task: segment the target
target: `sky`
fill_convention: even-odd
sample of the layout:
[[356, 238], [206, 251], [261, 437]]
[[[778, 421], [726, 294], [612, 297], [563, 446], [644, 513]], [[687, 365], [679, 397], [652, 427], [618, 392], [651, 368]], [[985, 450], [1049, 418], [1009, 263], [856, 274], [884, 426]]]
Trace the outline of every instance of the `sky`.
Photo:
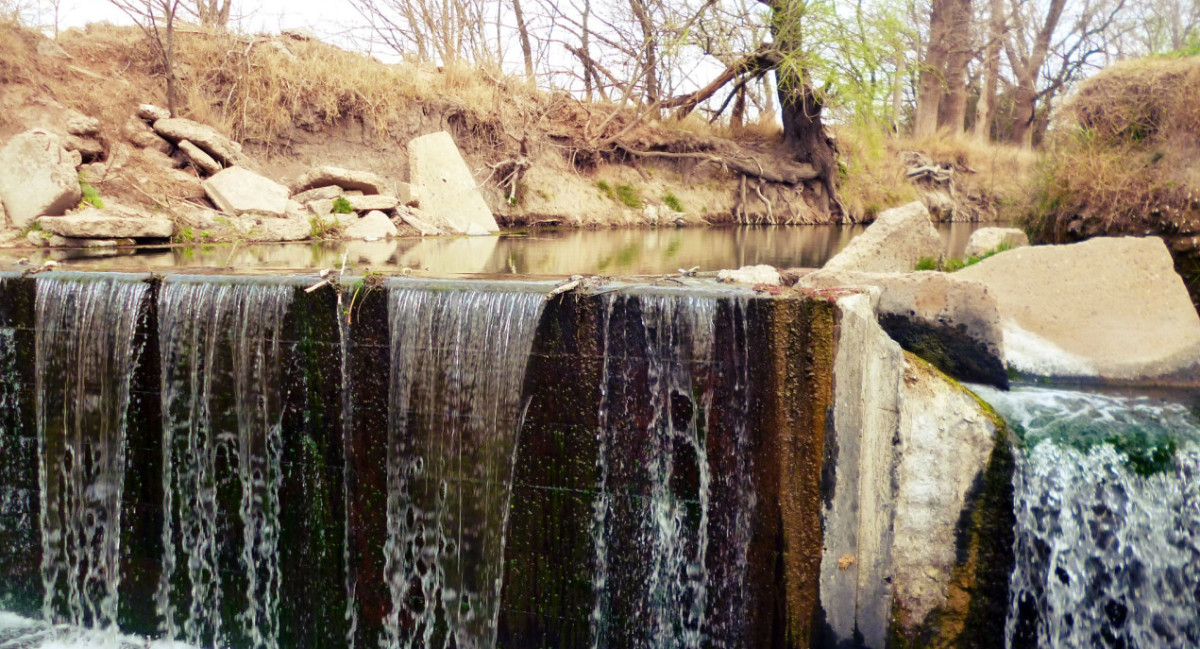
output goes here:
[[[319, 35], [335, 33], [352, 24], [361, 22], [358, 15], [346, 0], [260, 0], [235, 3], [237, 7], [247, 11], [249, 15], [240, 18], [240, 27], [249, 33], [276, 32], [282, 29], [301, 27], [309, 29]], [[60, 28], [80, 27], [92, 22], [106, 21], [118, 24], [130, 24], [130, 20], [107, 0], [63, 0], [60, 12]]]

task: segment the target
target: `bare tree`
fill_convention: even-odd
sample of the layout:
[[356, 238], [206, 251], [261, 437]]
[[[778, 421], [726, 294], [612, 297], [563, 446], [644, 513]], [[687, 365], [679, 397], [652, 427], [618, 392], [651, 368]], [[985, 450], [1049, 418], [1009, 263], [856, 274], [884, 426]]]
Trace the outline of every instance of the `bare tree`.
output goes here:
[[192, 0], [185, 8], [205, 27], [210, 29], [225, 30], [229, 23], [232, 0]]
[[123, 12], [141, 28], [153, 45], [163, 64], [166, 79], [168, 108], [172, 116], [177, 115], [178, 101], [177, 76], [175, 69], [175, 19], [184, 9], [182, 0], [108, 0]]
[[966, 102], [966, 69], [972, 54], [970, 37], [972, 12], [970, 0], [933, 0], [930, 13], [928, 39], [921, 67], [916, 116], [914, 122], [914, 134], [918, 136], [932, 135], [941, 126], [952, 132], [962, 131]]
[[995, 111], [996, 95], [1000, 71], [1000, 51], [1006, 35], [1008, 18], [1004, 0], [989, 0], [989, 9], [988, 34], [983, 62], [983, 79], [980, 89], [979, 100], [977, 104], [974, 126], [974, 136], [980, 140], [988, 140]]

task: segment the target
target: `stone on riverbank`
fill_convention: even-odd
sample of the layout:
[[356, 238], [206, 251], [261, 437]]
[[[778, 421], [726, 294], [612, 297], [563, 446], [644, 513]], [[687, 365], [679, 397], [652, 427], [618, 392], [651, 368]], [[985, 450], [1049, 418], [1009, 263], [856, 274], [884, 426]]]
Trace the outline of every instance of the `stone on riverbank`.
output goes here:
[[202, 149], [220, 163], [227, 166], [242, 165], [245, 159], [240, 145], [209, 126], [184, 118], [168, 118], [155, 121], [152, 126], [161, 136], [176, 144], [185, 140]]
[[371, 211], [344, 229], [342, 237], [351, 239], [374, 240], [396, 236], [398, 229], [382, 211]]
[[1007, 246], [1011, 249], [1029, 246], [1029, 240], [1024, 231], [1014, 228], [985, 227], [972, 232], [965, 249], [964, 254], [968, 257], [980, 257], [1002, 246]]
[[223, 169], [221, 165], [203, 150], [199, 147], [186, 140], [181, 140], [178, 144], [179, 149], [196, 169], [196, 170], [205, 175], [212, 175], [217, 173]]
[[824, 269], [872, 272], [908, 272], [913, 270], [921, 259], [927, 257], [937, 258], [943, 249], [941, 239], [931, 222], [926, 208], [921, 202], [914, 202], [882, 212], [867, 230], [855, 238], [840, 252], [825, 264]]
[[61, 215], [78, 204], [82, 195], [73, 157], [65, 150], [59, 137], [46, 131], [32, 130], [15, 135], [0, 151], [0, 198], [3, 202], [12, 226], [23, 229], [40, 215]]
[[411, 184], [415, 186], [420, 197], [421, 209], [426, 218], [438, 223], [445, 222], [454, 233], [487, 234], [498, 232], [499, 228], [453, 138], [449, 133], [442, 131], [423, 136], [410, 141], [408, 145]]
[[289, 198], [289, 190], [282, 185], [242, 167], [233, 166], [223, 170], [204, 181], [203, 187], [210, 200], [222, 211], [235, 215], [250, 213], [283, 216], [286, 211]]
[[1003, 332], [996, 300], [982, 283], [965, 279], [956, 274], [935, 272], [893, 273], [864, 273], [821, 269], [799, 278], [797, 285], [810, 288], [879, 287], [873, 304], [878, 320], [885, 331], [905, 349], [933, 364], [946, 374], [960, 380], [983, 383], [1005, 388], [1009, 385], [1003, 358]]
[[744, 266], [735, 270], [718, 270], [718, 279], [723, 282], [750, 284], [763, 284], [776, 286], [782, 283], [781, 276], [778, 270], [772, 266], [763, 264], [763, 265]]
[[158, 218], [140, 218], [125, 216], [115, 210], [107, 209], [89, 209], [69, 216], [39, 218], [38, 222], [43, 230], [59, 236], [86, 239], [132, 239], [147, 238], [158, 239], [169, 238], [173, 232], [173, 225], [170, 220]]
[[290, 186], [291, 191], [296, 194], [323, 187], [332, 186], [337, 186], [346, 191], [357, 190], [369, 195], [383, 193], [388, 190], [387, 182], [381, 177], [371, 172], [351, 170], [333, 166], [321, 166], [311, 170], [303, 175]]
[[1094, 378], [1133, 381], [1146, 381], [1182, 379], [1200, 383], [1200, 318], [1161, 238], [1095, 238], [1076, 244], [1022, 248], [986, 259], [955, 274], [960, 277], [982, 283], [996, 297], [1002, 318], [1005, 358], [1011, 367], [1031, 375], [1061, 378]]

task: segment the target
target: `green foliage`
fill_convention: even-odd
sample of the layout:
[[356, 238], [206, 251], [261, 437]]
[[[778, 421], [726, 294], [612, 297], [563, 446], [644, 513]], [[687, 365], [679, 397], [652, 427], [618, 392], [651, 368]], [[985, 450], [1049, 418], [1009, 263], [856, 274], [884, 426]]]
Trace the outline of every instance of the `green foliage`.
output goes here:
[[354, 212], [353, 208], [347, 198], [343, 196], [339, 196], [333, 200], [333, 205], [332, 212], [335, 214], [348, 214]]
[[613, 200], [617, 200], [613, 189], [607, 181], [603, 180], [597, 181], [596, 186], [604, 195]]
[[681, 213], [685, 212], [681, 202], [673, 193], [667, 193], [663, 198], [663, 203], [673, 211]]
[[100, 196], [99, 191], [84, 180], [81, 173], [79, 180], [82, 195], [80, 203], [81, 208], [85, 204], [101, 209], [105, 206]]
[[921, 257], [915, 268], [916, 271], [931, 271], [938, 270], [939, 263], [938, 259], [931, 257]]
[[945, 272], [953, 272], [978, 263], [983, 260], [1012, 249], [1012, 245], [1004, 241], [995, 248], [986, 252], [980, 256], [971, 255], [964, 258], [951, 258], [936, 259], [929, 257], [921, 257], [914, 270], [921, 271], [937, 270]]
[[195, 235], [192, 226], [187, 226], [176, 232], [172, 238], [175, 243], [191, 244], [195, 239]]
[[625, 183], [620, 185], [616, 188], [615, 193], [617, 200], [628, 207], [634, 208], [638, 208], [642, 207], [642, 200], [640, 194], [636, 188], [629, 184]]
[[334, 221], [328, 221], [318, 216], [314, 216], [310, 218], [310, 225], [312, 236], [319, 239], [334, 238], [338, 236], [340, 232], [340, 226]]

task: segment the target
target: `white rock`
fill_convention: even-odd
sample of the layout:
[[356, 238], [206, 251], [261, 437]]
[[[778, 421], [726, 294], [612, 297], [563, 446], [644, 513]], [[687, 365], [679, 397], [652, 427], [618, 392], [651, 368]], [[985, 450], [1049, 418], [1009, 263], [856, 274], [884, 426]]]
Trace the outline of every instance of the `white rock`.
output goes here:
[[[65, 237], [58, 235], [52, 235], [48, 241], [48, 244], [53, 247], [64, 247], [94, 249], [101, 249], [114, 248], [118, 247], [118, 241], [115, 239], [97, 239], [85, 238]], [[126, 239], [129, 243], [133, 244], [132, 240]]]
[[233, 166], [223, 170], [204, 181], [203, 186], [206, 193], [216, 206], [223, 211], [236, 215], [251, 213], [283, 216], [286, 212], [289, 195], [288, 189], [282, 185], [242, 167]]
[[347, 191], [354, 190], [362, 191], [366, 194], [378, 194], [387, 191], [387, 182], [381, 177], [371, 172], [351, 170], [333, 166], [321, 166], [311, 170], [303, 175], [295, 182], [290, 187], [293, 193], [299, 193], [316, 188], [335, 185]]
[[73, 135], [63, 139], [63, 145], [67, 150], [80, 152], [81, 160], [95, 160], [104, 155], [104, 148], [102, 143], [95, 139], [90, 137], [82, 137]]
[[398, 219], [417, 229], [422, 236], [437, 236], [447, 234], [447, 231], [438, 225], [430, 221], [426, 220], [420, 210], [416, 208], [398, 209]]
[[769, 265], [753, 265], [742, 267], [736, 270], [720, 270], [717, 277], [720, 281], [733, 283], [779, 285], [783, 282], [777, 269]]
[[850, 241], [846, 247], [825, 264], [824, 269], [872, 272], [912, 272], [923, 257], [939, 258], [942, 250], [941, 238], [931, 222], [925, 206], [918, 201], [882, 212], [867, 230]]
[[34, 130], [15, 135], [0, 151], [0, 198], [4, 203], [12, 225], [22, 229], [41, 215], [60, 215], [79, 204], [81, 193], [74, 158], [64, 149], [58, 136], [44, 131]]
[[160, 135], [174, 143], [186, 140], [202, 149], [219, 162], [228, 166], [240, 165], [244, 159], [241, 146], [209, 126], [185, 118], [169, 118], [156, 120], [152, 126]]
[[180, 150], [197, 170], [206, 175], [212, 175], [217, 173], [222, 169], [221, 165], [204, 151], [187, 140], [182, 140], [177, 144]]
[[399, 204], [397, 197], [386, 195], [365, 195], [346, 197], [352, 209], [357, 212], [384, 211], [394, 210]]
[[979, 257], [995, 250], [1003, 245], [1013, 248], [1029, 246], [1028, 238], [1024, 231], [1014, 228], [987, 227], [978, 229], [971, 234], [965, 249], [965, 255]]
[[454, 140], [449, 133], [442, 131], [417, 138], [409, 142], [408, 147], [411, 184], [415, 186], [420, 196], [422, 212], [436, 221], [445, 221], [455, 233], [496, 233], [499, 228]]
[[150, 104], [140, 104], [136, 112], [138, 117], [148, 122], [155, 122], [159, 120], [171, 118], [169, 110]]
[[174, 146], [162, 137], [142, 120], [135, 118], [130, 118], [123, 129], [123, 134], [130, 143], [139, 148], [155, 150], [168, 155]]
[[330, 185], [300, 192], [292, 195], [292, 200], [302, 204], [306, 204], [313, 201], [322, 200], [327, 200], [331, 201], [337, 197], [343, 195], [343, 189], [335, 185]]
[[113, 210], [104, 210], [91, 208], [69, 216], [55, 217], [42, 217], [37, 221], [43, 230], [60, 236], [87, 239], [154, 238], [169, 238], [173, 232], [173, 225], [170, 220], [159, 218], [135, 218], [124, 216]]
[[342, 234], [343, 238], [360, 239], [368, 241], [392, 237], [397, 234], [397, 228], [382, 211], [371, 211], [344, 229]]
[[99, 133], [101, 127], [101, 123], [99, 119], [80, 114], [76, 114], [69, 118], [66, 125], [68, 133], [72, 135], [88, 137], [93, 136]]
[[251, 234], [257, 239], [263, 241], [296, 241], [305, 240], [311, 237], [312, 231], [311, 225], [307, 218], [302, 215], [297, 216], [293, 215], [282, 218], [261, 218], [256, 226], [251, 230]]
[[417, 190], [411, 183], [399, 182], [397, 185], [397, 198], [402, 205], [413, 207], [419, 207], [420, 203], [420, 199]]
[[996, 297], [1005, 333], [1005, 356], [1010, 366], [1027, 373], [1062, 378], [1089, 376], [1128, 381], [1151, 381], [1200, 372], [1200, 317], [1192, 304], [1182, 278], [1176, 273], [1170, 253], [1160, 238], [1098, 238], [1075, 244], [1019, 248], [987, 259], [954, 274], [981, 283]]

